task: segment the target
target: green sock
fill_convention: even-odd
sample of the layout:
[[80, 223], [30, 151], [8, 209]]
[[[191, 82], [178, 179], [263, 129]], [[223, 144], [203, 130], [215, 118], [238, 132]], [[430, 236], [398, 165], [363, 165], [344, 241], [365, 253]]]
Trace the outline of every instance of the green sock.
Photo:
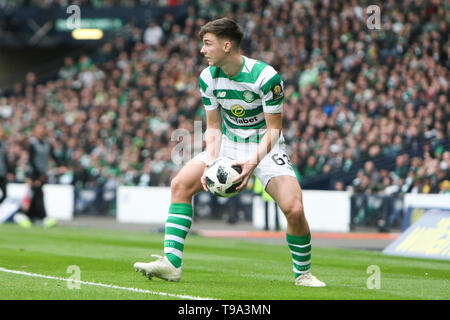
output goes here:
[[309, 232], [306, 236], [294, 236], [286, 233], [286, 240], [292, 256], [294, 268], [293, 269], [295, 277], [296, 278], [302, 274], [306, 273], [310, 270], [311, 266], [311, 236]]
[[164, 250], [165, 255], [170, 262], [177, 268], [181, 266], [185, 239], [192, 223], [192, 218], [193, 212], [191, 204], [181, 203], [172, 203], [169, 209], [169, 213], [165, 227]]

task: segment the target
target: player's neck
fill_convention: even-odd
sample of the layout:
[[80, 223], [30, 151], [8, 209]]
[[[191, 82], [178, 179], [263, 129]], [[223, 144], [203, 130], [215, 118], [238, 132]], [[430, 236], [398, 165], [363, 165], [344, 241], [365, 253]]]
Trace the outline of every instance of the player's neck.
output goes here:
[[237, 53], [232, 56], [231, 55], [229, 59], [223, 66], [222, 64], [221, 68], [225, 74], [229, 77], [233, 77], [237, 75], [241, 70], [244, 63], [244, 60], [242, 56], [238, 53]]

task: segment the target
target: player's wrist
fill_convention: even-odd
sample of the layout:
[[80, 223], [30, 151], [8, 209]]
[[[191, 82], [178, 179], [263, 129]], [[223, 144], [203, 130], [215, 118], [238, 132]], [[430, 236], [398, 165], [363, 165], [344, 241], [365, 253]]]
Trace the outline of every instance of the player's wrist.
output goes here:
[[259, 165], [260, 159], [259, 161], [260, 157], [258, 155], [251, 157], [247, 162], [247, 164], [253, 167], [254, 168], [255, 168]]

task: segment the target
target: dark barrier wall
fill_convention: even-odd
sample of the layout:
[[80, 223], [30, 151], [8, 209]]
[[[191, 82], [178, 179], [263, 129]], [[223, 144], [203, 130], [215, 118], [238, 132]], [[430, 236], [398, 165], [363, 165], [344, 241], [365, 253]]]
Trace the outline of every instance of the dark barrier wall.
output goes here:
[[[76, 41], [71, 38], [70, 32], [60, 32], [56, 30], [57, 19], [68, 19], [71, 15], [66, 12], [67, 8], [62, 8], [42, 9], [30, 7], [24, 8], [0, 9], [0, 25], [3, 32], [3, 36], [0, 35], [0, 46], [5, 45], [19, 45], [27, 44], [29, 40], [36, 32], [36, 27], [41, 27], [50, 22], [52, 27], [46, 34], [52, 41], [47, 40], [37, 43], [37, 45], [59, 45], [65, 42], [71, 42]], [[165, 14], [170, 13], [174, 16], [176, 23], [184, 24], [183, 23], [187, 14], [188, 3], [179, 6], [167, 7], [153, 6], [121, 7], [99, 8], [91, 8], [80, 6], [80, 19], [93, 19], [97, 18], [120, 19], [122, 26], [131, 23], [135, 26], [142, 28], [146, 28], [151, 20], [162, 22]], [[107, 33], [116, 31], [106, 31]], [[5, 35], [9, 33], [9, 38]]]

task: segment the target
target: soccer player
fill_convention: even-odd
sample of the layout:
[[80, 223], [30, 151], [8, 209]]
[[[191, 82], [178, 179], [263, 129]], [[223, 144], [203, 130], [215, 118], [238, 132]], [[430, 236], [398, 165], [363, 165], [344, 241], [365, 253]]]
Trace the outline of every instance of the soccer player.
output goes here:
[[202, 190], [207, 191], [205, 173], [210, 163], [220, 156], [227, 156], [236, 160], [236, 164], [242, 167], [241, 175], [234, 180], [243, 182], [236, 188], [242, 191], [253, 173], [257, 176], [287, 218], [287, 228], [286, 239], [292, 258], [296, 286], [321, 287], [326, 285], [311, 274], [311, 238], [308, 223], [305, 217], [302, 201], [302, 192], [295, 174], [284, 150], [284, 139], [282, 133], [283, 82], [273, 67], [240, 54], [240, 43], [243, 37], [243, 32], [239, 25], [229, 18], [221, 18], [208, 23], [200, 29], [199, 35], [203, 42], [201, 53], [207, 58], [209, 66], [200, 73], [199, 84], [203, 104], [206, 110], [206, 150], [193, 158], [181, 169], [171, 182], [171, 202], [165, 228], [164, 257], [153, 255], [158, 259], [148, 263], [138, 262], [134, 264], [135, 270], [141, 272], [150, 279], [154, 276], [171, 281], [179, 281], [181, 277], [183, 248], [186, 236], [192, 224], [192, 196]]

